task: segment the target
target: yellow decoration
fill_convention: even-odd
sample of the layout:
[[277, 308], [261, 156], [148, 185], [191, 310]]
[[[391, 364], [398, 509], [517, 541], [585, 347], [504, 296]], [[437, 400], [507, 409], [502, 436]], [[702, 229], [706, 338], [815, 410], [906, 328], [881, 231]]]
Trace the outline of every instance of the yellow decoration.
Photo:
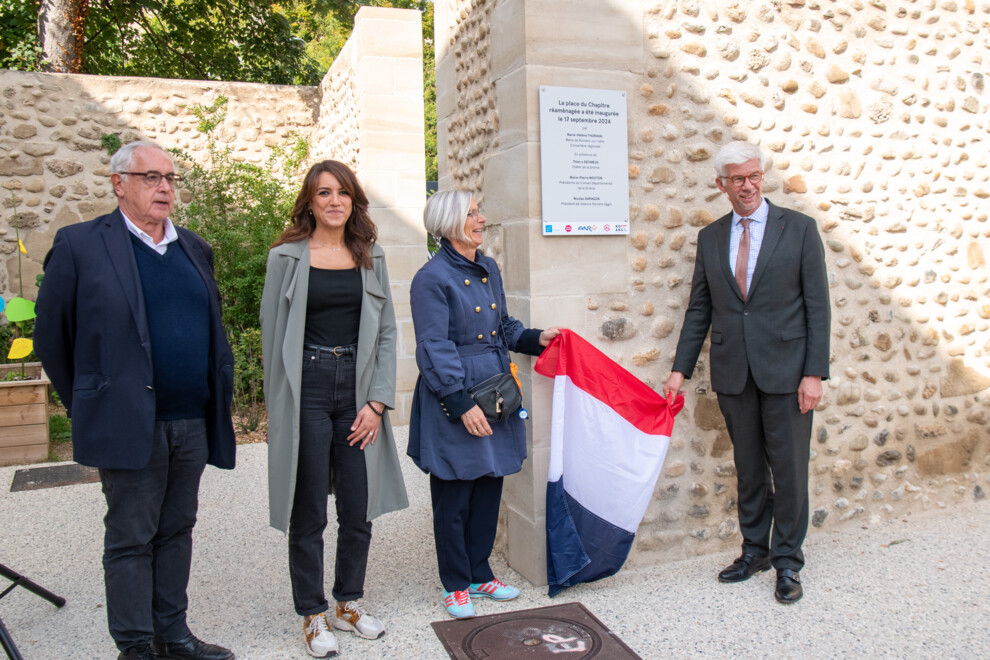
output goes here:
[[19, 238], [18, 241], [18, 246], [21, 253], [26, 254], [27, 254], [26, 248], [25, 247], [23, 243]]
[[26, 338], [16, 338], [12, 343], [7, 358], [11, 360], [22, 359], [28, 356], [33, 350], [33, 340]]

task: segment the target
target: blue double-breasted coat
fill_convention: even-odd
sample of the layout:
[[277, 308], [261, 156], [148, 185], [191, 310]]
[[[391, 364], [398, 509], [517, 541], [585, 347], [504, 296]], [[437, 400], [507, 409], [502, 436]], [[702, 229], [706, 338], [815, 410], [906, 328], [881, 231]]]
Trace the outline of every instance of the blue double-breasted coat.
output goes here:
[[411, 305], [416, 337], [416, 359], [420, 371], [414, 395], [410, 421], [410, 435], [407, 453], [422, 470], [444, 480], [471, 480], [486, 476], [500, 477], [519, 471], [526, 456], [526, 433], [524, 421], [515, 414], [502, 423], [490, 422], [493, 435], [479, 438], [468, 433], [459, 416], [475, 405], [466, 390], [497, 373], [509, 373], [509, 350], [532, 355], [540, 354], [539, 336], [542, 330], [524, 328], [522, 323], [508, 315], [501, 275], [494, 260], [478, 251], [473, 262], [457, 252], [445, 239], [438, 253], [420, 269], [411, 284]]

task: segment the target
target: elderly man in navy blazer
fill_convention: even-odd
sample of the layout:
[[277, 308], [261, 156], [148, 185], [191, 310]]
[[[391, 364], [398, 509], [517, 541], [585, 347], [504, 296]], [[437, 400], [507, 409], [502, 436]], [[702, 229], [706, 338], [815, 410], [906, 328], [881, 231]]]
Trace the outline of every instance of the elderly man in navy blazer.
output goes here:
[[671, 374], [663, 389], [665, 396], [678, 391], [686, 378], [690, 378], [709, 329], [711, 381], [733, 445], [738, 487], [738, 519], [743, 540], [741, 556], [718, 575], [721, 582], [740, 582], [773, 566], [777, 572], [775, 596], [782, 604], [797, 602], [803, 594], [799, 573], [805, 563], [802, 547], [807, 531], [809, 512], [808, 477], [812, 412], [822, 399], [822, 381], [829, 376], [830, 307], [823, 245], [813, 218], [772, 204], [761, 195], [765, 161], [758, 147], [744, 142], [731, 142], [715, 155], [716, 183], [732, 204], [732, 211], [699, 232], [691, 292]]
[[235, 443], [230, 414], [234, 360], [221, 321], [221, 300], [213, 274], [213, 252], [202, 238], [169, 222], [178, 182], [170, 157], [152, 142], [131, 142], [111, 158], [111, 180], [119, 208], [107, 215], [59, 230], [45, 262], [45, 274], [38, 296], [34, 347], [72, 420], [75, 461], [98, 468], [106, 501], [104, 564], [109, 630], [124, 660], [151, 660], [157, 658], [228, 660], [235, 658], [230, 650], [198, 640], [186, 626], [187, 590], [200, 479], [207, 463], [226, 469], [234, 468]]

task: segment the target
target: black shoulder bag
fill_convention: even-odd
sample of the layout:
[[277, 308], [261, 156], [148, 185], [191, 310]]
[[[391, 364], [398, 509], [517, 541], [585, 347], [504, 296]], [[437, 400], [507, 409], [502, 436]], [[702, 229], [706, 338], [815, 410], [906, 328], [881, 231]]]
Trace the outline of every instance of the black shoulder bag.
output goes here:
[[[515, 377], [512, 373], [498, 373], [484, 380], [470, 388], [468, 392], [485, 415], [486, 419], [491, 422], [502, 422], [518, 411], [522, 404], [522, 395]], [[502, 322], [501, 311], [497, 309], [502, 340], [505, 341], [505, 332]], [[489, 282], [489, 287], [497, 306], [498, 300]]]

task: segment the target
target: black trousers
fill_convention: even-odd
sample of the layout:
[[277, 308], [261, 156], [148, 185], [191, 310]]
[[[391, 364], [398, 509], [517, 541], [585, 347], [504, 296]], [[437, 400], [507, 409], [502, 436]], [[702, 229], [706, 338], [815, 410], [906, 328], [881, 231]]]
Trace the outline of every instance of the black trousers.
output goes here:
[[156, 421], [150, 463], [143, 469], [99, 469], [102, 487], [108, 507], [105, 519], [105, 543], [103, 560], [110, 634], [120, 650], [151, 643], [153, 637], [166, 641], [178, 641], [191, 633], [185, 621], [188, 602], [186, 593], [190, 572], [193, 527], [196, 521], [200, 480], [208, 457], [206, 428], [204, 419]]
[[441, 480], [430, 474], [430, 481], [434, 520], [434, 533], [440, 578], [444, 588], [449, 592], [466, 590], [470, 583], [485, 583], [495, 578], [489, 563], [496, 534], [503, 481], [503, 477], [483, 477], [473, 480]]
[[737, 395], [718, 394], [718, 400], [733, 445], [738, 484], [738, 519], [743, 540], [742, 551], [759, 557], [769, 555], [775, 568], [799, 571], [805, 566], [802, 545], [807, 533], [809, 513], [808, 475], [813, 411], [801, 415], [797, 392], [779, 395], [759, 391], [750, 373], [743, 391]]
[[373, 524], [367, 520], [368, 488], [364, 453], [357, 444], [349, 446], [347, 438], [357, 413], [355, 395], [355, 356], [305, 350], [304, 354], [301, 393], [300, 442], [295, 492], [289, 527], [289, 566], [295, 610], [301, 616], [321, 613], [329, 608], [324, 586], [324, 532], [328, 523], [328, 495], [333, 485], [338, 525], [335, 561], [335, 578], [332, 594], [337, 602], [362, 598]]

